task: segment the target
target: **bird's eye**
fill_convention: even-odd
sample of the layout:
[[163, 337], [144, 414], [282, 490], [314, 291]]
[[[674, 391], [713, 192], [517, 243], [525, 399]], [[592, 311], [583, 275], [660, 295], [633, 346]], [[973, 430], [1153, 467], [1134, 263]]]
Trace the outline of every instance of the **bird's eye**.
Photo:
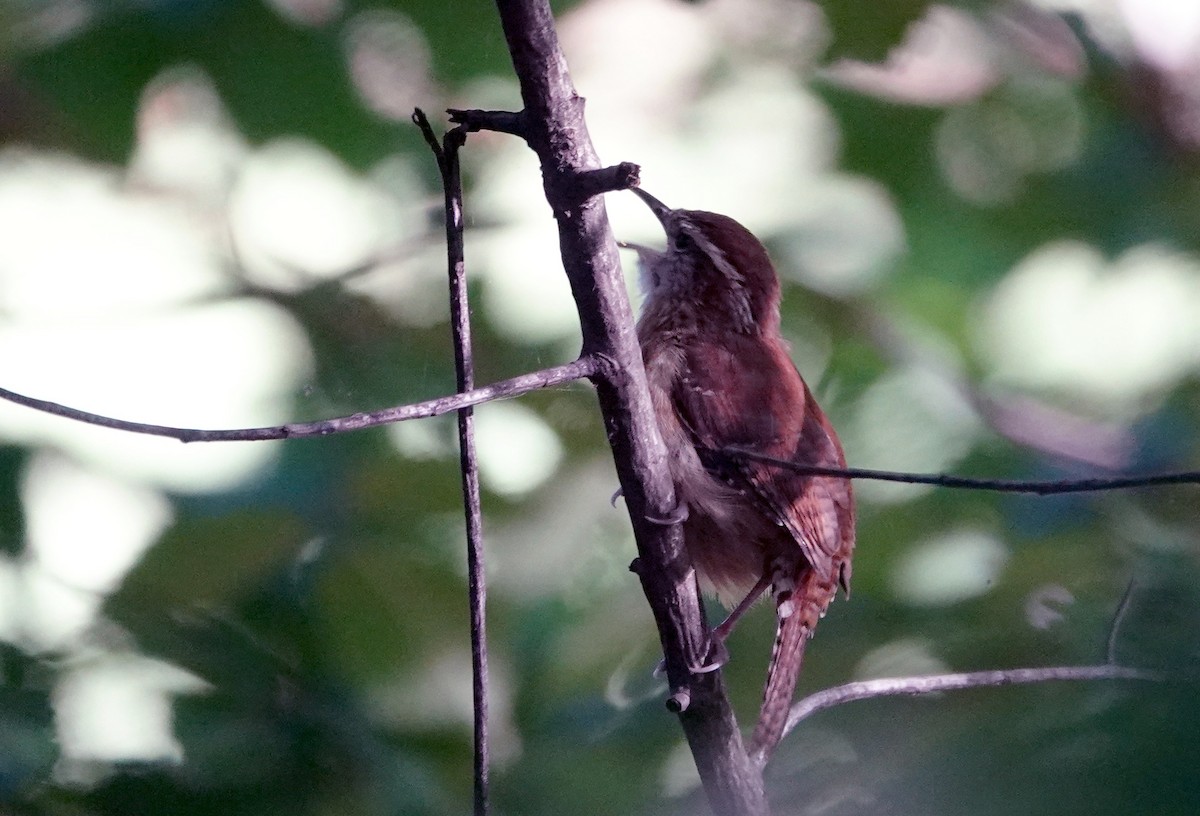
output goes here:
[[676, 251], [685, 251], [690, 248], [693, 242], [690, 236], [686, 233], [681, 231], [676, 233], [672, 240], [672, 248]]

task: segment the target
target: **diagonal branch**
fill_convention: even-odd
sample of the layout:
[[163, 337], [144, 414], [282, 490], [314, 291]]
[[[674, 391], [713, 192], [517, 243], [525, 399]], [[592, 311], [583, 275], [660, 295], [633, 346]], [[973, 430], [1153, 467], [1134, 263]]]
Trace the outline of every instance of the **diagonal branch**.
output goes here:
[[785, 736], [803, 720], [819, 711], [852, 702], [887, 696], [917, 696], [947, 691], [1058, 681], [1122, 680], [1164, 682], [1170, 678], [1163, 673], [1108, 664], [1101, 665], [1028, 668], [875, 679], [848, 683], [819, 691], [796, 702], [791, 708], [784, 731]]
[[597, 355], [584, 355], [573, 362], [540, 370], [462, 393], [395, 407], [324, 420], [252, 428], [204, 430], [135, 422], [93, 413], [0, 388], [0, 398], [32, 409], [84, 423], [122, 431], [177, 439], [182, 442], [259, 441], [316, 437], [379, 426], [396, 422], [444, 415], [464, 408], [597, 376], [605, 365]]
[[[1118, 632], [1131, 602], [1135, 583], [1131, 580], [1118, 604], [1106, 641], [1106, 663], [1098, 665], [1024, 668], [876, 679], [851, 682], [817, 692], [794, 703], [785, 724], [784, 736], [803, 720], [819, 711], [847, 703], [886, 696], [916, 696], [947, 691], [1058, 681], [1122, 680], [1160, 682], [1177, 679], [1162, 672], [1121, 666], [1114, 660]], [[765, 758], [755, 757], [760, 763]]]

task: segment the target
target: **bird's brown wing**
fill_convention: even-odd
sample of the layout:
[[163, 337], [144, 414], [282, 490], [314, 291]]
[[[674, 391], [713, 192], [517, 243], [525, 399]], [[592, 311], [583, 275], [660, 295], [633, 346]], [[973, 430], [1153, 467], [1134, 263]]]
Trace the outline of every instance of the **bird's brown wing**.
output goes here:
[[[679, 381], [673, 399], [697, 446], [712, 451], [739, 448], [790, 461], [832, 467], [845, 467], [845, 459], [837, 437], [781, 344], [771, 345], [736, 337], [725, 345], [700, 345], [692, 349], [688, 379]], [[736, 488], [749, 491], [772, 519], [787, 529], [811, 566], [825, 579], [836, 578], [847, 584], [849, 575], [848, 559], [854, 538], [853, 495], [848, 479], [806, 475], [768, 464], [708, 456], [712, 472]], [[830, 574], [838, 568], [843, 574]]]

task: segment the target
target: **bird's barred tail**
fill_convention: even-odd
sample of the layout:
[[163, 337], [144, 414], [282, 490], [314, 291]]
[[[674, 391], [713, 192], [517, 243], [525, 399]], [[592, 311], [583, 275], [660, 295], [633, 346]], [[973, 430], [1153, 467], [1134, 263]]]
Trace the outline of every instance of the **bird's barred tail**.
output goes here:
[[748, 751], [751, 757], [764, 764], [781, 740], [803, 661], [806, 644], [835, 590], [831, 580], [820, 578], [813, 569], [804, 569], [795, 584], [786, 579], [774, 585], [777, 614], [777, 631], [768, 667], [763, 700]]

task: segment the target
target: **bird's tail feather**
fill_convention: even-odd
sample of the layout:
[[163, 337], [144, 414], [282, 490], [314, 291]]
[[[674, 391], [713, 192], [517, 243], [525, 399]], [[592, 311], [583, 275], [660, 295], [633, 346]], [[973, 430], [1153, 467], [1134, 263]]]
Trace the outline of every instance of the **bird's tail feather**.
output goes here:
[[830, 580], [819, 577], [814, 570], [803, 570], [794, 586], [776, 593], [777, 631], [768, 667], [762, 705], [749, 747], [750, 755], [761, 763], [766, 761], [782, 738], [796, 685], [802, 666], [806, 644], [832, 594], [833, 586]]

